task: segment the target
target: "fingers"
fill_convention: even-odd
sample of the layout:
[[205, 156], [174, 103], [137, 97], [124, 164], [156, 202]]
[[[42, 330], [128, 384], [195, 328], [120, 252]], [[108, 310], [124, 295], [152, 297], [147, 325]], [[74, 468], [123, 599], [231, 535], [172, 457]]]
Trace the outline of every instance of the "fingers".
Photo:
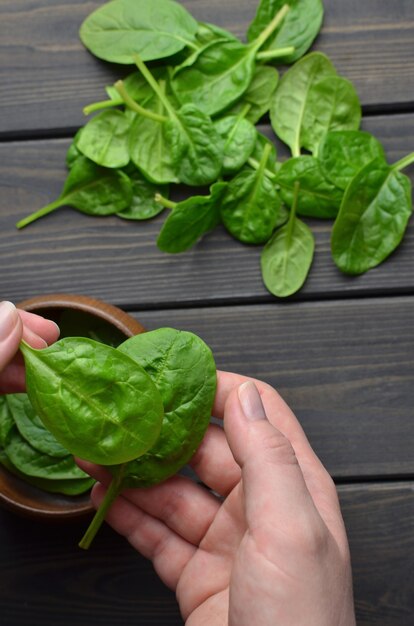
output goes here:
[[[152, 561], [159, 576], [168, 587], [175, 589], [183, 570], [195, 552], [197, 548], [172, 531], [166, 524], [148, 514], [122, 496], [120, 495], [107, 514], [106, 519], [113, 529], [126, 538], [134, 548], [144, 556]], [[105, 489], [98, 483], [92, 491], [92, 499], [94, 506], [98, 507], [104, 497]]]
[[28, 312], [22, 310], [18, 310], [19, 315], [24, 325], [26, 335], [25, 340], [33, 347], [38, 347], [32, 343], [29, 342], [33, 341], [39, 344], [39, 337], [42, 341], [43, 345], [39, 347], [45, 347], [45, 346], [55, 342], [58, 338], [60, 333], [59, 328], [56, 323], [36, 314]]
[[25, 374], [24, 363], [21, 355], [17, 353], [21, 338], [34, 348], [41, 349], [54, 342], [59, 337], [59, 329], [56, 324], [37, 315], [16, 309], [12, 303], [3, 301], [0, 305], [0, 393], [12, 393], [25, 391]]
[[307, 470], [314, 482], [322, 481], [326, 500], [320, 500], [318, 492], [312, 494], [304, 475], [295, 448], [286, 436], [269, 421], [271, 417], [265, 408], [261, 395], [253, 382], [248, 381], [232, 391], [226, 400], [224, 424], [229, 444], [235, 459], [242, 469], [242, 479], [246, 502], [246, 516], [248, 524], [253, 528], [267, 520], [283, 535], [287, 537], [292, 534], [292, 529], [297, 528], [305, 537], [309, 530], [319, 529], [327, 525], [330, 530], [335, 529], [337, 533], [342, 534], [342, 520], [337, 503], [336, 493], [328, 475], [319, 476], [319, 464], [315, 469], [317, 477], [312, 476], [312, 469], [308, 465]]
[[325, 491], [329, 493], [329, 498], [336, 497], [336, 492], [332, 480], [313, 450], [306, 436], [295, 415], [274, 388], [267, 384], [256, 380], [227, 372], [219, 372], [216, 399], [214, 409], [214, 416], [223, 418], [228, 399], [238, 389], [240, 385], [248, 381], [253, 381], [259, 392], [268, 420], [275, 427], [290, 441], [294, 449], [309, 489], [315, 496], [318, 492], [323, 500]]
[[[144, 488], [125, 489], [122, 493], [123, 498], [150, 516], [163, 522], [169, 529], [189, 543], [198, 546], [210, 526], [220, 507], [220, 502], [209, 492], [186, 477], [177, 475], [154, 487]], [[110, 474], [103, 468], [84, 461], [77, 460], [78, 465], [97, 480], [107, 486], [112, 478]]]
[[16, 309], [12, 303], [6, 301], [0, 303], [0, 372], [5, 369], [6, 365], [10, 362], [18, 350], [19, 344], [21, 340], [23, 331], [23, 324]]
[[221, 496], [226, 496], [240, 480], [241, 474], [240, 468], [235, 461], [228, 445], [226, 437], [222, 428], [217, 425], [211, 424], [208, 429], [199, 448], [191, 460], [190, 465], [194, 470], [202, 482]]

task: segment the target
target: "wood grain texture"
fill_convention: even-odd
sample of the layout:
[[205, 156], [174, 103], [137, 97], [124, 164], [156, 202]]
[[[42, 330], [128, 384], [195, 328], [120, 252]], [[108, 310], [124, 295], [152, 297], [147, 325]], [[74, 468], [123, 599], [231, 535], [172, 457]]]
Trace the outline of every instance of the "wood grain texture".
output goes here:
[[264, 305], [135, 312], [137, 319], [149, 330], [166, 325], [192, 331], [202, 337], [212, 349], [219, 369], [227, 370], [264, 380], [276, 388], [298, 417], [312, 445], [332, 475], [337, 478], [414, 475], [414, 457], [413, 452], [414, 430], [413, 412], [414, 400], [414, 298], [401, 298]]
[[[0, 289], [3, 298], [18, 302], [34, 295], [56, 292], [74, 292], [96, 297], [130, 308], [138, 308], [176, 305], [178, 295], [180, 303], [252, 301], [259, 299], [270, 302], [274, 300], [262, 283], [260, 268], [261, 247], [244, 245], [234, 240], [221, 228], [210, 234], [191, 250], [181, 255], [168, 255], [157, 250], [156, 239], [165, 214], [146, 222], [131, 222], [112, 217], [100, 218], [87, 216], [68, 208], [63, 208], [20, 231], [15, 228], [15, 222], [59, 196], [66, 174], [64, 159], [69, 140], [15, 142], [0, 144], [0, 265], [8, 270], [0, 276]], [[349, 277], [339, 273], [331, 259], [330, 246], [331, 221], [310, 220], [316, 239], [316, 254], [308, 281], [294, 299], [321, 298], [350, 294], [414, 293], [414, 232], [412, 222], [402, 244], [389, 260], [363, 276]], [[383, 142], [391, 163], [408, 154], [414, 145], [414, 115], [396, 115], [368, 118], [363, 126]], [[286, 149], [278, 142], [280, 158], [287, 158]], [[414, 166], [406, 171], [414, 181]], [[274, 138], [268, 126], [260, 128]], [[174, 198], [182, 197], [182, 191], [175, 191]]]
[[[2, 609], [2, 623], [8, 626], [72, 626], [78, 624], [93, 626], [124, 626], [131, 623], [143, 626], [183, 626], [173, 593], [159, 581], [150, 564], [131, 549], [126, 542], [106, 527], [102, 528], [88, 554], [77, 549], [77, 542], [84, 528], [84, 523], [48, 525], [18, 518], [10, 513], [0, 510], [0, 605]], [[414, 483], [383, 484], [339, 486], [339, 493], [344, 517], [348, 532], [353, 565], [355, 598], [358, 626], [411, 626], [414, 609], [413, 584], [414, 540], [412, 530], [414, 522]]]
[[[78, 36], [78, 29], [84, 18], [103, 2], [78, 0], [3, 0], [0, 4], [0, 80], [3, 87], [0, 93], [0, 133], [17, 134], [55, 132], [59, 129], [73, 129], [83, 124], [82, 107], [89, 102], [102, 99], [104, 86], [124, 74], [126, 68], [105, 63], [94, 58], [83, 47]], [[396, 0], [391, 4], [385, 0], [324, 0], [325, 20], [322, 32], [313, 47], [328, 54], [339, 71], [354, 82], [363, 104], [369, 108], [381, 106], [406, 107], [414, 103], [414, 3], [410, 0]], [[183, 5], [187, 7], [197, 19], [216, 23], [227, 28], [242, 38], [258, 4], [255, 0], [231, 0], [224, 2], [217, 0], [183, 0]]]
[[414, 523], [414, 483], [404, 483], [343, 486], [338, 489], [349, 540], [353, 570], [355, 603], [358, 626], [412, 626], [414, 619], [414, 539], [412, 531]]

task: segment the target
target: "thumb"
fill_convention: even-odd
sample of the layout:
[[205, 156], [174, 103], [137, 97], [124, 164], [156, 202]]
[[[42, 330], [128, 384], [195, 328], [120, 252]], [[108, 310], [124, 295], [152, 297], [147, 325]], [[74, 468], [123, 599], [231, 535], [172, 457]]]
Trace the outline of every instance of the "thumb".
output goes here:
[[18, 350], [23, 330], [23, 325], [16, 308], [11, 302], [4, 301], [0, 303], [0, 371], [2, 371], [13, 357]]
[[230, 448], [235, 459], [241, 468], [247, 520], [249, 528], [270, 526], [273, 533], [276, 529], [285, 535], [293, 538], [296, 529], [305, 533], [305, 538], [315, 523], [320, 527], [321, 519], [306, 485], [304, 477], [294, 450], [289, 440], [275, 427], [269, 422], [258, 390], [251, 380], [241, 385], [230, 394], [225, 407], [224, 418], [224, 426]]

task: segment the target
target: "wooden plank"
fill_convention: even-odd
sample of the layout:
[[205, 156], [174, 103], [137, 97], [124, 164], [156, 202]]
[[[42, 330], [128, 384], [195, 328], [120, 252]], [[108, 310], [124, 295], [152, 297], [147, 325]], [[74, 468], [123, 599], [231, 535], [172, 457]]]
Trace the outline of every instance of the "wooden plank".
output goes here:
[[411, 626], [414, 621], [414, 568], [414, 540], [412, 530], [414, 522], [414, 483], [408, 482], [397, 484], [380, 484], [343, 486], [339, 488], [339, 493], [350, 545], [353, 568], [354, 590], [357, 621], [358, 626]]
[[[18, 134], [49, 132], [78, 127], [84, 123], [82, 107], [89, 102], [102, 99], [104, 85], [113, 82], [125, 69], [96, 60], [83, 47], [78, 36], [78, 29], [84, 18], [102, 3], [96, 1], [66, 0], [5, 0], [0, 5], [0, 80], [3, 87], [0, 94], [0, 132]], [[339, 71], [354, 82], [363, 103], [367, 108], [389, 105], [405, 108], [413, 103], [414, 83], [414, 3], [410, 0], [395, 0], [392, 6], [385, 0], [347, 0], [324, 0], [325, 10], [324, 28], [313, 48], [328, 53]], [[227, 28], [243, 38], [248, 24], [254, 15], [258, 3], [253, 0], [206, 1], [194, 0], [183, 0], [183, 4], [200, 20], [214, 22]]]
[[[163, 215], [147, 222], [132, 223], [114, 217], [100, 218], [86, 216], [68, 208], [64, 208], [19, 232], [15, 228], [15, 222], [59, 196], [66, 174], [64, 159], [69, 140], [0, 143], [0, 265], [8, 270], [1, 275], [2, 296], [14, 301], [45, 292], [79, 292], [130, 307], [140, 308], [175, 305], [179, 293], [180, 303], [274, 300], [262, 283], [260, 268], [261, 247], [244, 245], [234, 240], [220, 227], [190, 251], [180, 255], [162, 254], [156, 247], [156, 238], [164, 219]], [[359, 293], [412, 292], [414, 285], [414, 228], [410, 224], [403, 243], [386, 263], [360, 277], [346, 277], [336, 269], [330, 255], [330, 234], [332, 221], [309, 221], [315, 233], [316, 241], [315, 260], [305, 287], [295, 298], [320, 298]], [[378, 137], [386, 148], [391, 163], [409, 153], [414, 145], [414, 115], [402, 115], [373, 117], [366, 120], [364, 127]], [[288, 152], [279, 144], [280, 158], [286, 158]], [[271, 129], [267, 126], [260, 128], [273, 138]], [[183, 194], [179, 190], [173, 193], [176, 198]], [[412, 166], [407, 172], [413, 177], [414, 170]]]
[[[173, 594], [160, 583], [150, 564], [138, 555], [119, 537], [107, 527], [102, 528], [88, 554], [78, 550], [77, 543], [86, 523], [49, 525], [18, 518], [5, 511], [0, 511], [1, 566], [0, 571], [0, 601], [3, 622], [9, 626], [22, 626], [29, 623], [33, 626], [70, 626], [75, 623], [97, 626], [123, 626], [137, 622], [142, 626], [178, 626], [183, 624]], [[350, 543], [353, 565], [355, 597], [358, 626], [412, 626], [414, 613], [413, 580], [414, 542], [412, 530], [414, 522], [414, 483], [409, 483], [342, 486], [338, 489]]]
[[134, 316], [148, 329], [171, 326], [195, 332], [211, 346], [219, 369], [237, 372], [266, 381], [277, 389], [298, 416], [314, 448], [334, 478], [414, 475], [414, 456], [412, 451], [414, 438], [413, 408], [414, 404], [414, 298], [396, 298], [228, 307], [136, 312]]

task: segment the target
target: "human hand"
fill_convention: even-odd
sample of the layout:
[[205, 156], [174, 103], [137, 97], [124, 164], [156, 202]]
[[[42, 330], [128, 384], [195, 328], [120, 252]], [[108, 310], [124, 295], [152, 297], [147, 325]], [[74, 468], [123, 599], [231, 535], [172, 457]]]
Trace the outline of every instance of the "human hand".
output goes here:
[[0, 393], [11, 393], [25, 391], [25, 375], [23, 358], [18, 352], [19, 344], [22, 338], [34, 348], [43, 348], [55, 341], [59, 335], [59, 328], [55, 323], [35, 314], [16, 309], [12, 303], [5, 301], [0, 303]]
[[[186, 477], [176, 476], [153, 488], [124, 490], [107, 515], [107, 520], [114, 529], [127, 538], [134, 548], [151, 560], [161, 579], [175, 591], [186, 626], [306, 626], [355, 626], [350, 560], [347, 540], [334, 484], [312, 449], [295, 416], [274, 389], [264, 383], [226, 372], [219, 372], [217, 393], [213, 414], [224, 419], [224, 432], [219, 426], [211, 425], [191, 464], [203, 483], [222, 497], [220, 498]], [[82, 461], [81, 466], [106, 485], [110, 478], [104, 469]], [[93, 503], [98, 508], [106, 489], [97, 483], [92, 492]]]

